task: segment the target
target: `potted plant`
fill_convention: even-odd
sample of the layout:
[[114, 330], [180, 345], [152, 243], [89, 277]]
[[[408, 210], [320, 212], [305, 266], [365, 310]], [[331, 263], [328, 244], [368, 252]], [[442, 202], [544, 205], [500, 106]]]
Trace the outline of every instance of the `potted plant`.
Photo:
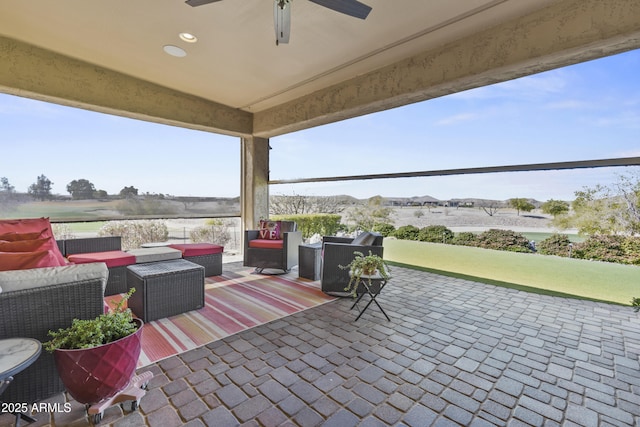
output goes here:
[[359, 294], [366, 292], [361, 282], [363, 278], [367, 281], [367, 285], [373, 293], [378, 293], [371, 287], [376, 285], [376, 281], [378, 282], [383, 279], [388, 281], [390, 269], [385, 260], [379, 256], [374, 254], [370, 250], [368, 255], [365, 256], [362, 252], [354, 251], [355, 258], [350, 263], [345, 266], [339, 265], [340, 269], [349, 270], [350, 279], [344, 290], [355, 297]]
[[141, 333], [143, 324], [142, 320], [134, 318], [130, 309], [124, 309], [123, 305], [136, 289], [132, 288], [117, 305], [115, 309], [90, 320], [73, 319], [71, 327], [48, 332], [52, 339], [42, 345], [46, 350], [53, 353], [55, 362], [61, 379], [67, 390], [76, 401], [89, 405], [98, 403], [114, 396], [126, 387], [133, 376], [136, 368], [141, 349]]

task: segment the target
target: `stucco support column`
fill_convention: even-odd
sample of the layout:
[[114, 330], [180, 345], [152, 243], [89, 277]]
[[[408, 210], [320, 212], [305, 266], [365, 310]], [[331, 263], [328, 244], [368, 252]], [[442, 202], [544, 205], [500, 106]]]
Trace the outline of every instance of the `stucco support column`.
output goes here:
[[269, 139], [265, 138], [251, 137], [241, 139], [241, 172], [242, 178], [241, 187], [241, 210], [243, 230], [251, 229], [255, 229], [260, 218], [268, 218], [269, 214], [269, 193], [268, 189], [269, 173]]

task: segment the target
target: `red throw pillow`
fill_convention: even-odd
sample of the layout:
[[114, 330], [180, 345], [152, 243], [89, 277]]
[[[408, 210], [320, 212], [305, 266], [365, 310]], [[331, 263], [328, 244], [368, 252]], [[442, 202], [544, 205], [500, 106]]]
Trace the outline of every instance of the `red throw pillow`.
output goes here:
[[36, 251], [40, 249], [45, 245], [49, 243], [50, 238], [40, 238], [42, 239], [26, 240], [8, 241], [4, 241], [0, 240], [0, 252], [32, 252]]
[[[40, 233], [39, 238], [50, 238], [47, 244], [43, 245], [41, 248], [42, 250], [46, 249], [51, 251], [58, 261], [56, 265], [66, 265], [66, 262], [57, 245], [51, 227], [49, 218], [36, 218], [8, 220], [0, 220], [0, 235], [4, 235], [10, 233], [26, 234], [29, 233]], [[31, 240], [29, 239], [19, 239], [22, 240]]]
[[12, 242], [26, 240], [31, 240], [40, 238], [43, 233], [47, 229], [44, 229], [39, 232], [24, 233], [8, 232], [0, 235], [0, 241], [8, 241]]
[[278, 240], [281, 238], [280, 235], [281, 221], [276, 221], [260, 220], [259, 239], [272, 240]]
[[61, 265], [51, 250], [43, 250], [42, 251], [28, 252], [0, 252], [0, 271], [20, 270], [45, 267], [55, 267]]
[[[37, 232], [41, 232], [45, 230], [50, 230], [50, 225], [49, 218], [41, 218], [17, 219], [0, 220], [0, 234], [11, 232], [20, 233], [18, 234]], [[47, 235], [41, 237], [52, 237]]]

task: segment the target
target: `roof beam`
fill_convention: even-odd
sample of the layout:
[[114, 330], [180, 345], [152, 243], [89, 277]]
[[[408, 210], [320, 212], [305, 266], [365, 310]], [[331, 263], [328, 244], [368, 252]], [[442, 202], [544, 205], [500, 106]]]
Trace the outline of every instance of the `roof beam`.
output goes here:
[[636, 0], [560, 0], [548, 7], [433, 50], [427, 51], [377, 70], [261, 112], [254, 114], [254, 136], [269, 137], [446, 95], [609, 55], [640, 47], [640, 3]]
[[630, 166], [640, 166], [640, 157], [632, 157], [628, 158], [620, 158], [559, 162], [480, 167], [408, 172], [345, 176], [291, 179], [273, 180], [269, 181], [269, 185], [343, 181], [400, 178], [427, 177], [456, 175], [477, 174], [508, 172], [523, 172], [576, 169]]
[[53, 103], [137, 119], [230, 135], [241, 136], [252, 135], [252, 114], [177, 91], [69, 57], [28, 44], [0, 36], [0, 92], [27, 97]]

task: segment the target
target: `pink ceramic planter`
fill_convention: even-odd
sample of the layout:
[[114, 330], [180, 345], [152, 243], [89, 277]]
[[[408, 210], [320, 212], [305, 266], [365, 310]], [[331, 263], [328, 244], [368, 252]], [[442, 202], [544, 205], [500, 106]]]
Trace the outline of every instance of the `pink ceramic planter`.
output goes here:
[[83, 404], [92, 405], [112, 397], [125, 388], [134, 374], [137, 364], [141, 349], [141, 337], [143, 322], [138, 319], [133, 319], [138, 325], [137, 332], [113, 342], [89, 349], [79, 349], [73, 350], [57, 349], [54, 353], [54, 359], [61, 379], [70, 395], [77, 401]]

